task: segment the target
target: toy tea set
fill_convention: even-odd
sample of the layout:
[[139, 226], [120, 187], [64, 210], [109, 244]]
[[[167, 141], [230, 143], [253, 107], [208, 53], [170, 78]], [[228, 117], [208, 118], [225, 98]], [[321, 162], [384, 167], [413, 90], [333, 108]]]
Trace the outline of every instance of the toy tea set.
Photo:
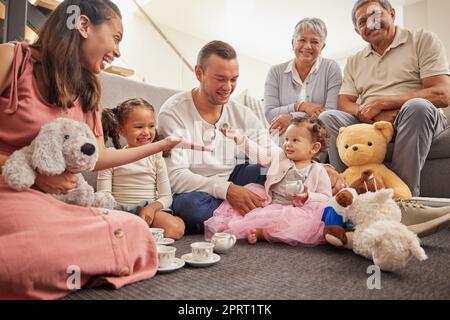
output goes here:
[[226, 233], [217, 233], [213, 235], [210, 242], [195, 242], [190, 245], [192, 251], [183, 255], [179, 258], [176, 257], [176, 247], [168, 246], [176, 240], [168, 238], [164, 238], [164, 229], [160, 228], [150, 228], [151, 231], [157, 243], [158, 258], [159, 262], [158, 272], [163, 273], [171, 272], [182, 268], [186, 263], [193, 267], [208, 267], [220, 261], [220, 255], [217, 253], [224, 254], [234, 246], [236, 242], [236, 236]]

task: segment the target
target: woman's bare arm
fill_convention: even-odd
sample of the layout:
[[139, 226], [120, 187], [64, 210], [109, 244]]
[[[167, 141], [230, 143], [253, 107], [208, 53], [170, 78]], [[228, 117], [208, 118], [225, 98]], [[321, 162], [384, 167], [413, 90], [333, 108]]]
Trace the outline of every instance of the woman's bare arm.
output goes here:
[[9, 87], [12, 81], [12, 77], [11, 70], [13, 62], [14, 54], [14, 45], [9, 43], [5, 44], [0, 44], [0, 62], [1, 60], [0, 67], [0, 95]]
[[[13, 62], [14, 52], [14, 45], [10, 44], [0, 44], [0, 62], [1, 60], [0, 67], [0, 96], [10, 85], [12, 80], [11, 75], [11, 70]], [[6, 161], [9, 157], [5, 155], [0, 155], [0, 172], [1, 174], [1, 169]]]

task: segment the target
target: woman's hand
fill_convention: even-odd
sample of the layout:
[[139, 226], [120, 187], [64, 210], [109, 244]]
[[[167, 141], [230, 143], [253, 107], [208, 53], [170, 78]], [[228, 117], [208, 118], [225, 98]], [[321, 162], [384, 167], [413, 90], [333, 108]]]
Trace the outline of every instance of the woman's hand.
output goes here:
[[187, 149], [195, 150], [200, 151], [213, 152], [213, 150], [205, 146], [196, 144], [186, 141], [180, 137], [173, 136], [169, 136], [162, 140], [162, 151], [169, 151], [174, 148]]
[[280, 136], [285, 133], [287, 129], [292, 122], [293, 118], [293, 116], [289, 114], [285, 115], [281, 115], [272, 121], [271, 125], [269, 129], [271, 133], [278, 132]]
[[326, 111], [325, 108], [320, 105], [311, 103], [305, 103], [305, 102], [298, 105], [298, 112], [304, 112], [311, 116], [319, 117], [320, 114]]
[[59, 195], [62, 194], [66, 194], [73, 190], [76, 186], [78, 181], [78, 175], [67, 172], [62, 173], [62, 174], [54, 176], [49, 176], [43, 175], [38, 173], [35, 181], [35, 185], [42, 191], [49, 194], [55, 194]]

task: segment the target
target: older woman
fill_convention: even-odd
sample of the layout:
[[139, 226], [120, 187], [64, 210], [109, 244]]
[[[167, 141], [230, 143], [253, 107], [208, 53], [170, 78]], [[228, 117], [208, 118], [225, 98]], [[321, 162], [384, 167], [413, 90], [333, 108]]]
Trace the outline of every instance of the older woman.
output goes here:
[[318, 116], [327, 109], [337, 109], [338, 95], [342, 81], [341, 69], [335, 61], [320, 57], [321, 52], [325, 46], [327, 31], [325, 24], [320, 18], [307, 18], [302, 20], [296, 25], [293, 36], [292, 43], [295, 54], [295, 59], [272, 67], [268, 74], [265, 86], [265, 114], [268, 121], [271, 125], [270, 129], [272, 132], [277, 131], [282, 136], [294, 117], [297, 118], [305, 115]]

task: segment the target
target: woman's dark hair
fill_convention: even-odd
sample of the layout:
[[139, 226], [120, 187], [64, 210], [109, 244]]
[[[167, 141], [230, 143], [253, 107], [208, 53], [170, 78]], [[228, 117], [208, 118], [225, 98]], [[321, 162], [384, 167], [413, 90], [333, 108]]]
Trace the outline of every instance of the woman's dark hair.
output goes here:
[[73, 107], [75, 97], [80, 97], [84, 113], [99, 109], [101, 94], [101, 88], [96, 75], [83, 68], [81, 64], [80, 50], [82, 38], [77, 28], [69, 28], [68, 23], [72, 14], [70, 7], [78, 8], [80, 14], [88, 17], [93, 25], [99, 25], [117, 16], [121, 19], [121, 13], [117, 6], [109, 0], [65, 0], [51, 14], [38, 33], [38, 40], [30, 46], [41, 53], [41, 62], [43, 73], [43, 80], [48, 91], [49, 102], [65, 109]]
[[308, 116], [300, 118], [295, 118], [292, 120], [292, 124], [298, 126], [304, 124], [306, 124], [307, 129], [310, 131], [312, 138], [313, 142], [318, 142], [321, 144], [321, 148], [319, 151], [319, 153], [326, 151], [329, 145], [330, 136], [328, 131], [326, 127], [322, 121], [316, 117], [312, 116]]
[[[114, 146], [117, 150], [121, 148], [119, 132], [119, 128], [125, 125], [128, 116], [131, 111], [138, 107], [147, 108], [154, 112], [156, 111], [153, 106], [145, 100], [140, 98], [133, 98], [125, 101], [120, 104], [114, 108], [110, 109], [104, 109], [102, 113], [102, 121], [104, 140], [106, 144], [108, 138], [111, 138]], [[157, 136], [156, 134], [155, 140], [157, 140]]]

